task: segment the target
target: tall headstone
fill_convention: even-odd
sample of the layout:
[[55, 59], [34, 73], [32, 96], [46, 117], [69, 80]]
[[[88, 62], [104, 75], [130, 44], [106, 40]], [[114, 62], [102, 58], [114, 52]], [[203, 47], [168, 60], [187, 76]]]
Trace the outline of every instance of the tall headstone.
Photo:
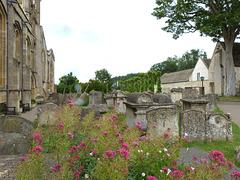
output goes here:
[[[179, 119], [178, 108], [177, 110], [176, 106], [162, 106], [160, 107], [156, 107], [150, 108], [147, 112], [147, 116], [148, 126], [150, 131], [157, 135], [161, 135], [164, 133], [169, 133], [175, 137], [178, 137], [179, 133], [178, 123]], [[156, 125], [156, 127], [153, 127], [153, 125]]]
[[97, 91], [92, 90], [89, 94], [89, 105], [96, 104], [104, 104], [104, 98], [102, 92], [98, 91]]
[[193, 141], [204, 142], [205, 138], [206, 138], [205, 133], [205, 113], [195, 110], [186, 110], [181, 113], [180, 128], [180, 134], [181, 138], [187, 137], [187, 139], [191, 142]]

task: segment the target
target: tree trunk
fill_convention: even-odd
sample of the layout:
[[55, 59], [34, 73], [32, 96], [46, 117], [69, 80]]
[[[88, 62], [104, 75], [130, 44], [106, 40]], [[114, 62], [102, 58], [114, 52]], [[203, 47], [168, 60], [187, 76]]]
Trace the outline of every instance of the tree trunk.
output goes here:
[[225, 39], [225, 57], [223, 57], [225, 61], [225, 81], [224, 81], [226, 85], [225, 92], [225, 96], [235, 96], [236, 94], [236, 78], [235, 67], [233, 59], [233, 54], [232, 49], [233, 51], [233, 45], [234, 41], [229, 40], [231, 41]]

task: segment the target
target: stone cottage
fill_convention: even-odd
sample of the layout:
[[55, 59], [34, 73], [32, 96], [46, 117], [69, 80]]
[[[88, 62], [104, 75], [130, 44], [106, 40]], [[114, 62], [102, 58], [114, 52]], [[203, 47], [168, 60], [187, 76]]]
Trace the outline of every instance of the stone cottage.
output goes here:
[[[224, 77], [225, 68], [223, 63], [224, 61], [223, 57], [225, 52], [224, 43], [218, 42], [216, 46], [211, 59], [206, 59], [200, 58], [194, 68], [192, 69], [185, 70], [172, 73], [167, 73], [162, 76], [161, 81], [162, 91], [165, 93], [169, 93], [172, 88], [178, 88], [193, 87], [198, 89], [204, 87], [205, 94], [212, 93], [220, 95], [225, 95], [226, 89], [226, 81]], [[236, 79], [236, 83], [237, 93], [240, 93], [240, 43], [234, 43], [233, 50], [233, 58], [235, 67]], [[201, 77], [204, 77], [204, 82], [201, 81]]]
[[52, 49], [47, 50], [46, 43], [42, 26], [40, 24], [40, 0], [1, 0], [0, 3], [0, 104], [6, 103], [8, 107], [15, 107], [17, 112], [21, 112], [20, 101], [24, 103], [29, 103], [31, 107], [31, 99], [35, 99], [37, 97], [44, 97], [54, 92], [54, 69], [55, 57]]

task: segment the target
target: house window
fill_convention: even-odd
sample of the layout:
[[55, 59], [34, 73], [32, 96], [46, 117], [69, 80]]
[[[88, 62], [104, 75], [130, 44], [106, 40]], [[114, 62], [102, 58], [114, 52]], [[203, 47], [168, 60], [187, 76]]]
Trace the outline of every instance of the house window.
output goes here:
[[200, 78], [200, 73], [197, 73], [197, 81], [198, 81], [202, 80]]

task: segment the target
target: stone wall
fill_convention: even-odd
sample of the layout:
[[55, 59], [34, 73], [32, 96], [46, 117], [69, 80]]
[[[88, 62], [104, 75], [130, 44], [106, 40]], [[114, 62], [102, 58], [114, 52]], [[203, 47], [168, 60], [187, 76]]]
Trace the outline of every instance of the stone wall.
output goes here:
[[17, 116], [0, 116], [0, 155], [22, 154], [26, 153], [29, 149], [30, 145], [30, 137], [31, 133], [34, 128], [34, 124], [31, 122], [21, 117]]

